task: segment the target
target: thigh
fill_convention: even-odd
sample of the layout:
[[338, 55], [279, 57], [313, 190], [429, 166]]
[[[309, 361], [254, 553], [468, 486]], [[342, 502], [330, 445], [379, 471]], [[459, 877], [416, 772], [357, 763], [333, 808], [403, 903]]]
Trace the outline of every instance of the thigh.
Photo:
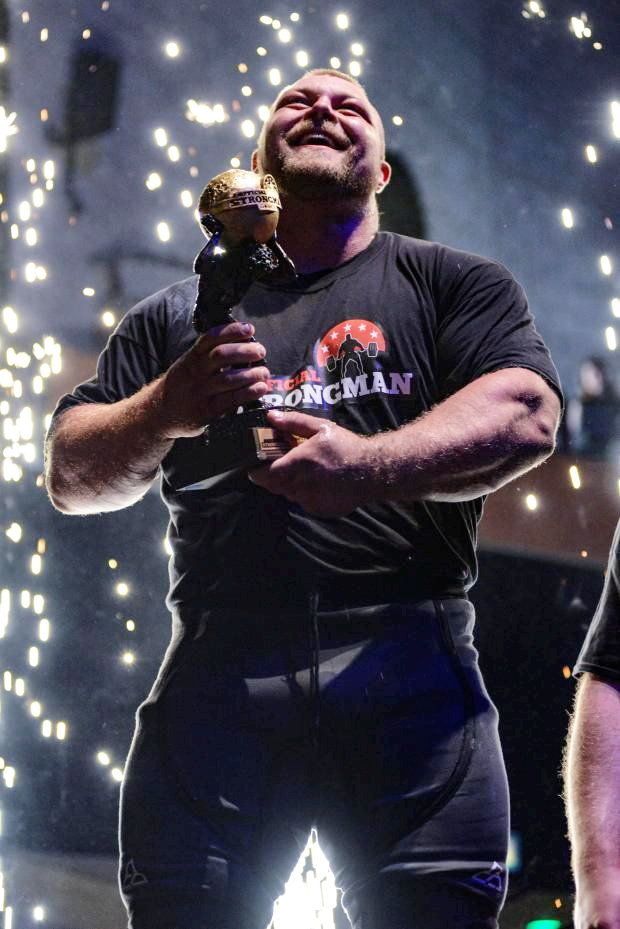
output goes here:
[[479, 894], [466, 880], [467, 876], [452, 872], [444, 875], [417, 876], [394, 874], [385, 875], [368, 886], [363, 894], [350, 896], [345, 905], [353, 929], [498, 929], [498, 907], [487, 895]]
[[[326, 793], [318, 837], [330, 860], [354, 925], [364, 916], [363, 929], [372, 929], [379, 913], [402, 905], [407, 912], [424, 914], [393, 923], [401, 929], [492, 926], [496, 923], [472, 920], [495, 920], [505, 894], [508, 829], [507, 785], [497, 730], [497, 713], [484, 688], [471, 638], [473, 611], [468, 603], [448, 602], [413, 610], [407, 627], [369, 644], [330, 684], [341, 706], [329, 716], [335, 732], [340, 729], [340, 746], [333, 737], [326, 762]], [[435, 909], [435, 900], [443, 901], [442, 917], [431, 923], [427, 914]], [[464, 917], [442, 922], [451, 906]], [[342, 707], [349, 705], [350, 719], [343, 718]]]
[[296, 735], [297, 707], [280, 678], [251, 680], [219, 670], [204, 674], [190, 662], [171, 681], [155, 702], [141, 707], [137, 731], [128, 760], [121, 798], [121, 891], [129, 913], [131, 929], [263, 929], [270, 920], [275, 899], [280, 895], [304, 844], [310, 827], [307, 766]]
[[472, 751], [466, 774], [450, 798], [435, 810], [416, 828], [409, 830], [405, 823], [401, 835], [371, 861], [357, 858], [351, 868], [347, 862], [341, 873], [344, 886], [343, 904], [355, 929], [497, 929], [499, 915], [507, 890], [506, 862], [509, 828], [508, 793], [504, 766], [496, 730], [496, 714], [492, 711], [476, 718]]

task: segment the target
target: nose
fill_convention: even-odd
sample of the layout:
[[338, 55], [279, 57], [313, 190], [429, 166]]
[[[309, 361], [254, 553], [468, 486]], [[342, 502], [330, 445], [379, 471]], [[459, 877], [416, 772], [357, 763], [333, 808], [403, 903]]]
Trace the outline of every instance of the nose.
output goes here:
[[331, 104], [331, 99], [326, 93], [316, 98], [310, 110], [310, 115], [314, 121], [319, 122], [328, 119], [335, 120], [335, 114]]

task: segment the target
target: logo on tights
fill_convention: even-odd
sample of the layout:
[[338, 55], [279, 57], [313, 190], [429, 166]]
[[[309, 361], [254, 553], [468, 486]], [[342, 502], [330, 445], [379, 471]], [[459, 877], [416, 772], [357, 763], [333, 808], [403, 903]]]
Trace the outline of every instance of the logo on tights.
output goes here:
[[123, 870], [122, 879], [122, 886], [123, 890], [127, 890], [148, 883], [147, 877], [142, 873], [138, 871], [133, 858], [130, 858], [127, 862]]
[[490, 868], [475, 875], [470, 878], [471, 883], [478, 885], [499, 894], [503, 893], [505, 878], [505, 870], [498, 862], [494, 862]]

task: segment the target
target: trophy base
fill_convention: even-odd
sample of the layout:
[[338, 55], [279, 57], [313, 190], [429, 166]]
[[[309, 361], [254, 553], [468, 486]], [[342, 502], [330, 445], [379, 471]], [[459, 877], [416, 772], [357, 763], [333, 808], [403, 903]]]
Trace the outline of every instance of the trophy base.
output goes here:
[[208, 489], [229, 475], [242, 471], [247, 471], [262, 464], [278, 459], [291, 449], [292, 444], [277, 433], [268, 420], [266, 408], [256, 408], [220, 418], [206, 426], [203, 434], [204, 450], [199, 461], [195, 462], [195, 471], [189, 481], [176, 489], [184, 491], [190, 491]]

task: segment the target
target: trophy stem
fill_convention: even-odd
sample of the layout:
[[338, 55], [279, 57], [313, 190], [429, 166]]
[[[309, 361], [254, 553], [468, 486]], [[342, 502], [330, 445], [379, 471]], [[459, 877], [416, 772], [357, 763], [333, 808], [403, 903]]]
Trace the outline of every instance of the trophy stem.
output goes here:
[[[200, 221], [207, 242], [194, 261], [194, 270], [198, 277], [196, 300], [193, 312], [193, 323], [197, 332], [203, 333], [213, 327], [234, 321], [233, 310], [254, 282], [286, 282], [296, 278], [294, 265], [277, 241], [275, 231], [280, 203], [275, 182], [268, 174], [262, 178], [250, 171], [227, 171], [213, 179], [203, 191], [199, 204]], [[205, 427], [201, 451], [184, 471], [177, 489], [188, 490], [206, 489], [223, 479], [280, 457], [290, 450], [290, 442], [270, 424], [267, 414], [270, 407], [261, 399], [243, 406], [239, 412], [216, 419]]]

